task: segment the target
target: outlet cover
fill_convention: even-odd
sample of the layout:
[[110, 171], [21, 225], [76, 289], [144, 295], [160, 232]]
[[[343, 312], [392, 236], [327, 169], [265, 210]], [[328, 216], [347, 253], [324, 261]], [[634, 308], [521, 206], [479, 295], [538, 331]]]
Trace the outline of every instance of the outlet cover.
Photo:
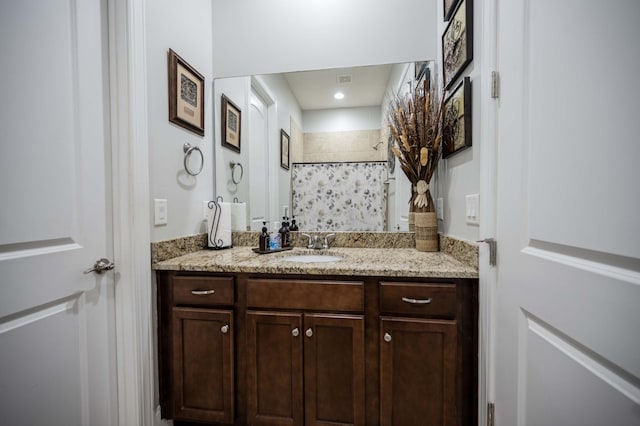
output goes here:
[[209, 201], [208, 200], [204, 200], [203, 203], [203, 220], [207, 220], [208, 218], [209, 212], [210, 210], [208, 205]]
[[436, 203], [436, 211], [437, 219], [442, 220], [444, 220], [444, 203], [443, 198], [437, 198]]
[[473, 225], [479, 225], [479, 194], [472, 194], [466, 196], [466, 223]]
[[154, 225], [166, 225], [168, 222], [168, 204], [166, 199], [154, 199]]

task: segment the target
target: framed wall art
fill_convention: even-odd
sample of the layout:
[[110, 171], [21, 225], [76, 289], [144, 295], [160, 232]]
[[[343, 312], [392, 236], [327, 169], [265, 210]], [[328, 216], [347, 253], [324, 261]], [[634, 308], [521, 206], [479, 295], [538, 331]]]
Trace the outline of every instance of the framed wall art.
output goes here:
[[221, 130], [222, 128], [221, 142], [222, 146], [230, 149], [240, 154], [241, 146], [241, 110], [226, 96], [222, 93], [221, 106]]
[[168, 67], [169, 121], [177, 125], [204, 137], [204, 128], [205, 130], [204, 118], [205, 109], [204, 104], [204, 77], [191, 66], [174, 51], [169, 48], [168, 57]]
[[447, 98], [444, 104], [444, 120], [446, 124], [443, 127], [444, 136], [443, 139], [448, 142], [443, 146], [443, 157], [446, 158], [463, 149], [472, 146], [472, 119], [471, 104], [472, 100], [471, 87], [471, 82], [469, 77], [465, 77]]
[[459, 0], [443, 0], [443, 7], [444, 15], [443, 17], [444, 21], [449, 21], [457, 3], [458, 3]]
[[442, 36], [443, 68], [443, 80], [446, 89], [450, 89], [454, 82], [462, 73], [466, 67], [473, 59], [473, 0], [462, 0], [456, 8]]
[[286, 133], [284, 129], [281, 129], [280, 154], [281, 152], [281, 167], [286, 170], [289, 170], [290, 166], [290, 136]]

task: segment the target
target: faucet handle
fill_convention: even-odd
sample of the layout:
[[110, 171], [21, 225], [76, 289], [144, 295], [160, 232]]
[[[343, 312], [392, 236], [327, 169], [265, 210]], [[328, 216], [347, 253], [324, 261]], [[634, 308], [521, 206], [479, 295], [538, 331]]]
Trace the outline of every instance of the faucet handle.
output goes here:
[[335, 237], [335, 233], [330, 233], [332, 234], [327, 234], [324, 238], [323, 250], [324, 249], [328, 249], [329, 247], [328, 239], [330, 238], [334, 238]]
[[300, 234], [308, 238], [307, 248], [309, 249], [313, 248], [313, 240], [311, 235], [304, 233], [302, 233]]

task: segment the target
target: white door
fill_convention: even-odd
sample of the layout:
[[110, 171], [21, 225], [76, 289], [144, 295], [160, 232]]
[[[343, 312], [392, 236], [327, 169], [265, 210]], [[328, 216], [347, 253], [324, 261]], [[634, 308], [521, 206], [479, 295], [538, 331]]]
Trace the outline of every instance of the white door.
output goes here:
[[2, 60], [0, 87], [2, 102], [0, 117], [0, 367], [0, 423], [8, 425], [117, 425], [114, 320], [114, 272], [83, 274], [99, 258], [113, 258], [110, 238], [110, 193], [105, 190], [111, 178], [107, 159], [108, 105], [106, 3], [99, 0], [31, 0], [0, 2], [0, 56]]
[[263, 100], [252, 89], [250, 92], [250, 115], [249, 120], [250, 130], [249, 134], [250, 154], [250, 210], [251, 230], [258, 231], [262, 229], [263, 225], [263, 221], [268, 221], [269, 203], [269, 161], [268, 138], [268, 123], [267, 108]]
[[498, 67], [501, 82], [498, 118], [497, 222], [498, 258], [495, 322], [495, 414], [497, 426], [640, 425], [640, 200], [638, 186], [640, 179], [640, 116], [638, 112], [640, 56], [640, 2], [633, 0], [600, 1], [592, 0], [502, 0], [498, 8]]

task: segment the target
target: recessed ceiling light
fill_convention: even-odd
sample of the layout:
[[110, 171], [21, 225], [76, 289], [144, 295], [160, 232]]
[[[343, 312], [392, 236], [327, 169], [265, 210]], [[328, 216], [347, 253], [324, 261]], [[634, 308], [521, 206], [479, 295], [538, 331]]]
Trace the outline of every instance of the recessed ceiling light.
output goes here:
[[345, 95], [341, 92], [336, 92], [334, 96], [334, 98], [340, 100], [338, 99], [343, 99]]

